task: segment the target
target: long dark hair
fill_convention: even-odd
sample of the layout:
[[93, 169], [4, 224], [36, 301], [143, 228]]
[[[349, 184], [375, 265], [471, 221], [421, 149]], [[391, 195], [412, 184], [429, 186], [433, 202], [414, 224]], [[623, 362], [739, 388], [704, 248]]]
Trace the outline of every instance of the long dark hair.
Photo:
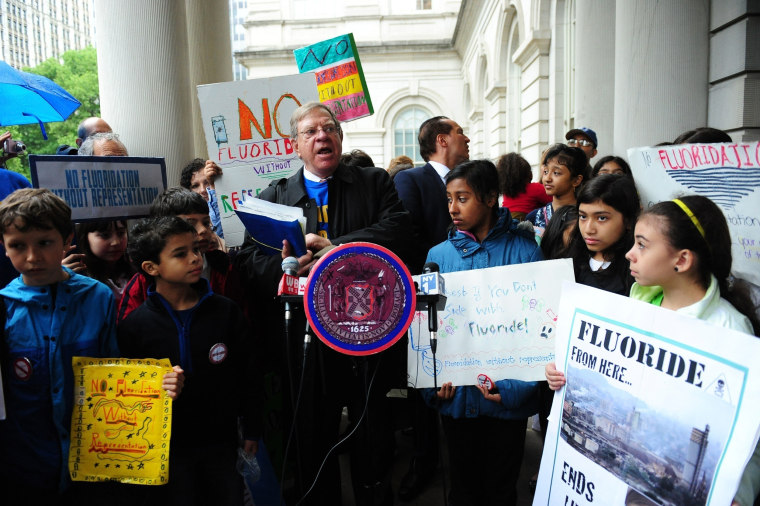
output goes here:
[[97, 280], [105, 283], [109, 279], [117, 280], [121, 277], [130, 278], [135, 272], [127, 258], [126, 253], [113, 264], [108, 263], [94, 255], [90, 247], [88, 236], [90, 232], [103, 233], [115, 231], [118, 227], [122, 227], [126, 232], [127, 224], [125, 221], [94, 221], [90, 222], [80, 223], [76, 224], [77, 247], [85, 256], [84, 262], [87, 267], [87, 275]]
[[578, 210], [576, 206], [572, 205], [567, 205], [555, 210], [543, 233], [540, 245], [544, 258], [548, 260], [571, 257], [572, 235], [570, 240], [566, 245], [565, 240], [565, 231], [570, 227], [577, 229]]
[[[581, 190], [577, 199], [577, 209], [583, 204], [589, 204], [599, 201], [621, 213], [623, 217], [625, 229], [620, 238], [604, 252], [605, 259], [610, 259], [610, 265], [599, 274], [618, 276], [624, 279], [630, 278], [628, 262], [624, 256], [634, 243], [634, 227], [641, 208], [640, 201], [634, 182], [630, 177], [618, 174], [602, 174], [590, 180]], [[580, 231], [577, 226], [573, 233], [571, 248], [571, 254], [577, 276], [581, 269], [588, 265], [590, 254]]]
[[510, 198], [514, 198], [526, 191], [526, 186], [531, 180], [533, 175], [529, 162], [519, 154], [512, 152], [500, 157], [496, 165], [499, 178], [499, 187], [500, 193]]
[[749, 318], [753, 326], [755, 335], [760, 335], [760, 324], [756, 318], [749, 294], [731, 283], [730, 276], [732, 265], [731, 240], [729, 229], [725, 218], [720, 208], [708, 198], [700, 195], [690, 195], [679, 199], [692, 213], [704, 232], [704, 237], [690, 217], [679, 205], [672, 201], [659, 202], [643, 213], [642, 216], [655, 216], [659, 218], [662, 233], [675, 250], [688, 249], [695, 255], [699, 282], [705, 290], [709, 287], [712, 275], [716, 277], [721, 296], [729, 302], [740, 312]]
[[623, 170], [624, 174], [632, 178], [633, 178], [632, 170], [629, 165], [625, 160], [620, 157], [611, 155], [603, 157], [596, 162], [592, 169], [591, 178], [595, 178], [599, 173], [601, 169], [606, 163], [611, 161], [616, 163]]

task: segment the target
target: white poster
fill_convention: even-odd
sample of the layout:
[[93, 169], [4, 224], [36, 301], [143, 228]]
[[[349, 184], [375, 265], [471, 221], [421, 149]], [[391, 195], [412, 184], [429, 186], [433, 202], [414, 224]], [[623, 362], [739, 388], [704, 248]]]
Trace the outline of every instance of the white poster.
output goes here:
[[164, 158], [127, 157], [73, 156], [62, 155], [52, 156], [30, 155], [29, 160], [33, 187], [47, 188], [67, 202], [72, 211], [72, 221], [111, 220], [144, 217], [149, 215], [149, 209], [156, 196], [166, 189], [166, 173]]
[[[572, 259], [563, 259], [441, 274], [445, 282], [447, 299], [446, 308], [438, 313], [439, 324], [436, 360], [438, 385], [451, 381], [455, 385], [475, 385], [479, 375], [485, 375], [494, 381], [502, 379], [516, 379], [526, 381], [544, 380], [544, 365], [554, 360], [554, 339], [559, 299], [558, 285], [564, 280], [574, 281]], [[409, 329], [408, 375], [410, 384], [417, 388], [434, 387], [433, 364], [427, 312], [417, 312]]]
[[754, 449], [760, 424], [756, 406], [760, 388], [760, 370], [755, 357], [760, 356], [760, 341], [753, 336], [713, 326], [692, 317], [582, 285], [567, 283], [563, 284], [557, 331], [557, 368], [566, 374], [567, 384], [555, 394], [542, 458], [534, 505], [700, 505], [730, 505], [743, 470]]
[[230, 246], [237, 246], [243, 243], [245, 229], [234, 212], [238, 201], [257, 196], [271, 181], [292, 176], [302, 166], [290, 141], [290, 116], [296, 108], [309, 101], [318, 101], [317, 87], [313, 72], [288, 76], [203, 85], [197, 87], [209, 158], [222, 168], [223, 176], [216, 180], [215, 184], [225, 241]]
[[760, 142], [748, 143], [691, 144], [655, 147], [632, 148], [628, 150], [628, 157], [645, 209], [662, 200], [669, 200], [685, 194], [700, 194], [713, 200], [723, 211], [729, 226], [732, 241], [733, 273], [739, 277], [760, 285], [760, 190], [760, 146]]

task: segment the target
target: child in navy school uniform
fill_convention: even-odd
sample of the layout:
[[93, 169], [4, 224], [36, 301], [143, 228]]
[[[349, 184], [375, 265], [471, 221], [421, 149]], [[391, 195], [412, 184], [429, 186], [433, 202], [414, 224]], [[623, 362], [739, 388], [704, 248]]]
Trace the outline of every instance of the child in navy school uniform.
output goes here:
[[256, 397], [260, 392], [256, 387], [249, 329], [242, 312], [234, 302], [211, 291], [208, 281], [202, 278], [203, 261], [195, 228], [183, 219], [173, 216], [143, 220], [131, 229], [128, 254], [135, 266], [151, 279], [146, 301], [131, 313], [118, 326], [118, 342], [124, 356], [136, 358], [166, 358], [181, 365], [185, 372], [183, 393], [174, 404], [170, 448], [169, 482], [166, 499], [172, 504], [191, 504], [241, 505], [244, 485], [236, 470], [238, 443], [238, 417], [241, 417], [245, 452], [255, 454], [257, 447], [258, 427], [256, 411], [258, 405]]

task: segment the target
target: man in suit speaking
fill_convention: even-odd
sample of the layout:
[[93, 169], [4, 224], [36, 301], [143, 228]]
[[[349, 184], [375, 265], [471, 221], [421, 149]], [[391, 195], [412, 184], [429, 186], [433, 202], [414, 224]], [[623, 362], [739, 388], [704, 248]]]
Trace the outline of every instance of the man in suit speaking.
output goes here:
[[428, 251], [431, 247], [447, 239], [447, 231], [451, 222], [446, 195], [445, 176], [449, 171], [462, 162], [469, 160], [469, 139], [464, 133], [462, 127], [452, 120], [443, 116], [437, 116], [424, 121], [420, 127], [418, 138], [421, 156], [427, 163], [423, 166], [403, 171], [397, 174], [394, 181], [398, 194], [404, 205], [411, 215], [414, 231], [419, 243], [422, 256], [417, 259], [418, 265], [409, 266], [415, 274], [420, 272]]

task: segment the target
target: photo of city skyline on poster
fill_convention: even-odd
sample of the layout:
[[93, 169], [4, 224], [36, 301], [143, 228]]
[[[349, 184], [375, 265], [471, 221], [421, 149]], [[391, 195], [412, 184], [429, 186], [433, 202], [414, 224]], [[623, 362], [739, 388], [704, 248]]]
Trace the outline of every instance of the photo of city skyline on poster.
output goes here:
[[[727, 401], [730, 394], [721, 380], [708, 387], [707, 391], [684, 389], [679, 399], [668, 398], [658, 405], [650, 404], [609, 380], [600, 382], [600, 375], [595, 371], [568, 365], [568, 385], [562, 410], [561, 438], [578, 452], [608, 471], [656, 504], [687, 506], [705, 505], [718, 463], [725, 449], [735, 412]], [[715, 409], [694, 411], [684, 407], [690, 405], [696, 406], [707, 401]]]

